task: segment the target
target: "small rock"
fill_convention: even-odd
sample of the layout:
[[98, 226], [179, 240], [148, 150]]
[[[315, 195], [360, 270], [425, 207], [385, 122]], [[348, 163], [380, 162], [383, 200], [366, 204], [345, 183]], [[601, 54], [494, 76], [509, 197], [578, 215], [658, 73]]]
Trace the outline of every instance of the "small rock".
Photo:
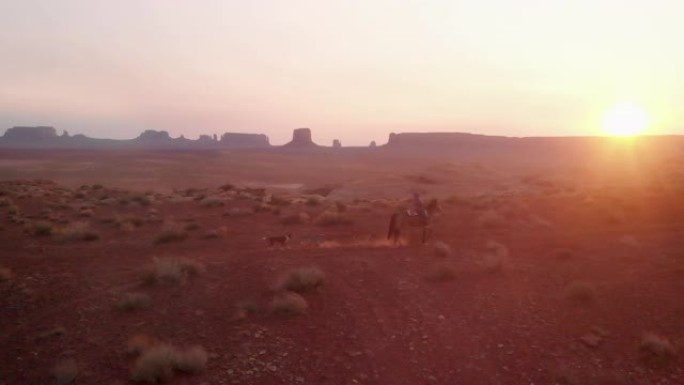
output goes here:
[[602, 342], [603, 338], [592, 333], [590, 333], [580, 337], [580, 341], [586, 346], [591, 348], [595, 348], [599, 346]]

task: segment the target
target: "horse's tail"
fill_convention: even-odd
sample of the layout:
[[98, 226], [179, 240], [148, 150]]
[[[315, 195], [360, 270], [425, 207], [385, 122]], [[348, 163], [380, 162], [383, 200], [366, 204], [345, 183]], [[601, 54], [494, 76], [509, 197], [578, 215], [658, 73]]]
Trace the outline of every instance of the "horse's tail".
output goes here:
[[393, 213], [390, 219], [388, 232], [387, 239], [391, 239], [394, 234], [398, 231], [397, 226], [398, 213]]

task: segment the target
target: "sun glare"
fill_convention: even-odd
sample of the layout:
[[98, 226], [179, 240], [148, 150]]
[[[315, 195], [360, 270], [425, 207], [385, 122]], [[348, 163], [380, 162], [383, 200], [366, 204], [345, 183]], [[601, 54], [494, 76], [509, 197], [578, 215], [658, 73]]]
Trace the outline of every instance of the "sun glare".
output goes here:
[[605, 132], [611, 135], [624, 137], [638, 135], [644, 132], [648, 127], [650, 123], [650, 119], [648, 115], [643, 109], [638, 106], [630, 104], [622, 104], [614, 107], [604, 115], [602, 127]]

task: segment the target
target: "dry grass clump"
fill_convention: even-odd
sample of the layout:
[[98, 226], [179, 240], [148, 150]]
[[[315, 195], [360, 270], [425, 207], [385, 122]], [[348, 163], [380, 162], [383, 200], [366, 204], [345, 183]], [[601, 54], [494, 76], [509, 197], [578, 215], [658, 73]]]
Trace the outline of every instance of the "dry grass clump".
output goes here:
[[644, 333], [639, 344], [639, 351], [641, 355], [641, 359], [647, 364], [656, 366], [661, 365], [666, 365], [674, 358], [676, 351], [672, 343], [666, 338], [653, 333]]
[[230, 217], [239, 217], [248, 216], [254, 213], [252, 212], [254, 211], [239, 208], [237, 207], [232, 207], [223, 213], [223, 216]]
[[576, 303], [581, 304], [591, 304], [595, 302], [597, 294], [597, 291], [594, 285], [590, 283], [582, 281], [574, 281], [567, 286], [564, 291], [564, 297], [569, 300]]
[[94, 241], [99, 239], [100, 237], [99, 233], [92, 229], [89, 223], [84, 221], [70, 223], [59, 231], [59, 235], [60, 239], [70, 241]]
[[196, 261], [184, 258], [155, 258], [153, 266], [145, 272], [143, 279], [146, 284], [179, 284], [185, 282], [188, 277], [198, 275], [204, 271], [204, 266], [200, 263]]
[[506, 222], [506, 218], [493, 209], [489, 209], [480, 215], [477, 220], [479, 226], [486, 228], [493, 228], [502, 227]]
[[457, 271], [455, 267], [450, 262], [444, 261], [437, 261], [430, 266], [427, 278], [433, 281], [449, 281], [455, 279]]
[[299, 212], [301, 213], [296, 213], [282, 217], [280, 221], [282, 225], [293, 225], [306, 223], [310, 221], [310, 217], [308, 213], [304, 212]]
[[314, 195], [306, 198], [305, 204], [308, 206], [317, 206], [321, 204], [325, 199], [323, 196]]
[[13, 274], [11, 270], [9, 268], [1, 267], [0, 268], [0, 282], [3, 282], [11, 280], [13, 278]]
[[280, 278], [275, 285], [275, 290], [282, 290], [298, 292], [300, 293], [314, 290], [322, 286], [325, 279], [325, 275], [322, 270], [317, 267], [303, 267], [291, 270]]
[[482, 257], [481, 263], [483, 268], [487, 271], [492, 272], [498, 272], [503, 271], [506, 266], [509, 254], [508, 248], [504, 245], [500, 243], [493, 241], [488, 241], [485, 254]]
[[316, 225], [323, 226], [329, 226], [348, 225], [353, 223], [353, 220], [345, 214], [331, 211], [326, 211], [319, 216], [315, 221]]
[[42, 221], [38, 221], [40, 222], [36, 222], [33, 226], [33, 234], [37, 236], [49, 236], [53, 234], [54, 230], [54, 229], [51, 223]]
[[175, 372], [196, 373], [203, 371], [208, 360], [208, 355], [203, 347], [197, 346], [186, 349], [179, 349], [170, 344], [159, 344], [146, 349], [136, 361], [131, 377], [132, 381], [143, 382], [156, 383], [168, 380], [174, 376]]
[[453, 254], [452, 251], [451, 246], [444, 242], [438, 241], [439, 242], [435, 242], [433, 247], [435, 256], [440, 257], [449, 257]]
[[155, 237], [155, 243], [160, 244], [181, 241], [187, 239], [187, 234], [184, 229], [181, 225], [174, 222], [165, 222], [160, 233]]
[[119, 300], [116, 304], [116, 306], [119, 310], [127, 312], [133, 311], [138, 309], [145, 308], [149, 306], [151, 302], [150, 296], [144, 293], [125, 293]]
[[160, 344], [160, 341], [156, 338], [153, 337], [146, 334], [137, 334], [128, 339], [126, 353], [130, 355], [139, 355], [152, 347]]
[[224, 201], [220, 198], [211, 196], [203, 198], [200, 202], [199, 202], [201, 206], [209, 208], [214, 207], [219, 207], [224, 205]]
[[66, 385], [70, 384], [75, 380], [79, 373], [79, 369], [78, 365], [74, 359], [69, 358], [60, 361], [55, 364], [51, 371], [52, 376], [55, 380], [55, 383], [59, 385]]
[[308, 309], [308, 304], [305, 298], [299, 294], [291, 291], [288, 291], [279, 293], [274, 297], [269, 306], [270, 310], [275, 313], [290, 315], [299, 315], [305, 313]]

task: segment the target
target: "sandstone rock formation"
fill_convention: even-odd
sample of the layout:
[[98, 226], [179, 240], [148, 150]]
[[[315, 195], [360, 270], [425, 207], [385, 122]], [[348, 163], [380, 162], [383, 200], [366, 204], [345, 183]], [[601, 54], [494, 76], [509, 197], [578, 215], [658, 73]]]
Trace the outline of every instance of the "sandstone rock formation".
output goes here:
[[57, 139], [58, 137], [55, 127], [45, 126], [28, 127], [24, 126], [16, 126], [7, 130], [3, 138], [8, 141], [17, 142], [25, 142], [30, 143], [51, 141]]
[[261, 134], [237, 133], [225, 133], [221, 136], [220, 143], [222, 147], [247, 148], [260, 148], [269, 147], [270, 145], [268, 136]]
[[340, 148], [342, 147], [341, 143], [338, 139], [334, 139], [333, 142], [332, 147], [335, 148]]
[[311, 148], [319, 146], [312, 141], [311, 130], [308, 128], [298, 128], [293, 131], [293, 136], [292, 141], [286, 144], [285, 147], [300, 148]]

